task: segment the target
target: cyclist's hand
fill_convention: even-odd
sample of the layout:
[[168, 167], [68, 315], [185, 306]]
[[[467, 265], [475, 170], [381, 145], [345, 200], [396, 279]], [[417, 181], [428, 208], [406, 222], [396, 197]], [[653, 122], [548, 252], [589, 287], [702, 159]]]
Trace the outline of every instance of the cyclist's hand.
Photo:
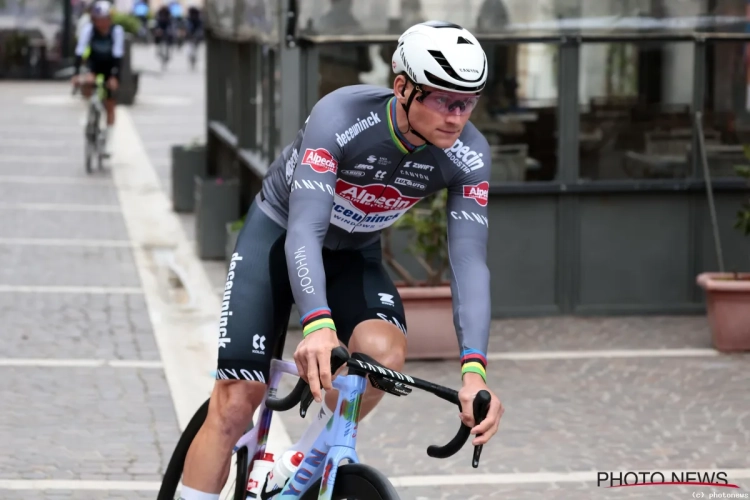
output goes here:
[[[459, 392], [459, 398], [462, 410], [460, 417], [463, 423], [471, 428], [471, 435], [481, 435], [473, 439], [472, 444], [476, 446], [486, 444], [497, 431], [499, 426], [499, 421], [505, 411], [499, 399], [488, 387], [480, 375], [473, 373], [467, 373], [464, 375], [463, 386]], [[487, 416], [482, 422], [477, 425], [474, 421], [473, 414], [473, 402], [476, 395], [480, 390], [485, 390], [489, 392], [491, 396], [491, 402]]]
[[116, 78], [112, 77], [110, 77], [107, 83], [110, 90], [115, 91], [118, 89], [118, 82]]
[[332, 390], [331, 357], [332, 350], [340, 345], [335, 331], [327, 328], [323, 328], [311, 333], [299, 343], [294, 354], [294, 359], [300, 375], [310, 386], [311, 392], [316, 402], [322, 402], [321, 386], [327, 390]]

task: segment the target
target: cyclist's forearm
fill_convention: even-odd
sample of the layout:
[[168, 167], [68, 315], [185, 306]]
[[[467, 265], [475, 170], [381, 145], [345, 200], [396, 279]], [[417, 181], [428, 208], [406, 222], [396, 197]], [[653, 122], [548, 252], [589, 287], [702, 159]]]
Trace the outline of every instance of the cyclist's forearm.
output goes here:
[[296, 227], [290, 227], [287, 233], [285, 248], [289, 277], [294, 299], [301, 317], [301, 325], [305, 336], [321, 328], [335, 328], [327, 301], [326, 282], [322, 253], [324, 230], [322, 237], [318, 231], [306, 224], [298, 224], [300, 217], [294, 219]]
[[486, 355], [488, 348], [490, 321], [490, 275], [489, 270], [484, 262], [478, 259], [471, 262], [464, 261], [453, 269], [459, 278], [454, 277], [455, 283], [453, 289], [460, 294], [460, 303], [453, 313], [457, 319], [456, 325], [461, 349], [461, 370], [462, 376], [468, 373], [475, 373], [486, 379], [487, 360]]

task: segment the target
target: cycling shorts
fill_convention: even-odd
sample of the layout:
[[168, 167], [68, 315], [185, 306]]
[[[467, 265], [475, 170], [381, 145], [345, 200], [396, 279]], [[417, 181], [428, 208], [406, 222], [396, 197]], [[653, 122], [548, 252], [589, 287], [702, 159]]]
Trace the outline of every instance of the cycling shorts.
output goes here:
[[[90, 60], [86, 63], [89, 69], [94, 75], [103, 75], [105, 83], [113, 76], [119, 83], [119, 76], [112, 75], [112, 71], [114, 67], [111, 63], [101, 62], [97, 62]], [[105, 85], [105, 99], [114, 99], [117, 95]]]
[[[268, 383], [271, 359], [282, 349], [293, 301], [287, 268], [284, 244], [287, 231], [271, 219], [253, 202], [248, 213], [231, 260], [226, 282], [220, 317], [217, 379], [251, 380]], [[363, 321], [374, 319], [385, 320], [397, 326], [406, 334], [406, 326], [403, 306], [396, 288], [382, 264], [380, 240], [364, 248], [356, 250], [323, 250], [327, 299], [339, 340], [347, 345], [356, 326]]]

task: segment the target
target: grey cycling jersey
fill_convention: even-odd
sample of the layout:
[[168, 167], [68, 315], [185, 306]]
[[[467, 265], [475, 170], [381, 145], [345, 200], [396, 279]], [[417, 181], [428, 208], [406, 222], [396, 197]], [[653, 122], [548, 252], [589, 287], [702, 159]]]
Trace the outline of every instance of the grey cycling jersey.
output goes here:
[[487, 207], [490, 170], [490, 153], [487, 141], [472, 124], [468, 123], [453, 147], [444, 150], [434, 146], [411, 147], [395, 128], [395, 101], [391, 90], [367, 85], [340, 88], [322, 98], [315, 106], [296, 138], [273, 163], [263, 182], [258, 204], [266, 214], [287, 229], [285, 249], [292, 289], [303, 323], [328, 308], [321, 249], [357, 249], [372, 243], [383, 229], [391, 225], [420, 199], [444, 188], [448, 188], [447, 228], [454, 321], [462, 354], [485, 363], [490, 322], [490, 289], [486, 255], [488, 227]]

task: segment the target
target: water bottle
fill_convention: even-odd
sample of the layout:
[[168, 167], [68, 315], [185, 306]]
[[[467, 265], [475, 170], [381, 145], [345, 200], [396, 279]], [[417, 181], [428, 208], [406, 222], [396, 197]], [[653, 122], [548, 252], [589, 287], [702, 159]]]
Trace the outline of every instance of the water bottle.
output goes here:
[[270, 493], [276, 490], [281, 490], [285, 485], [288, 479], [293, 476], [304, 458], [304, 454], [300, 452], [295, 452], [293, 449], [283, 454], [281, 458], [276, 461], [271, 472], [268, 477], [265, 489], [263, 491], [266, 493]]
[[274, 458], [272, 453], [265, 453], [262, 459], [258, 459], [254, 461], [252, 469], [250, 473], [246, 489], [248, 499], [253, 499], [258, 498], [262, 488], [266, 481], [266, 478], [269, 473], [274, 467]]

